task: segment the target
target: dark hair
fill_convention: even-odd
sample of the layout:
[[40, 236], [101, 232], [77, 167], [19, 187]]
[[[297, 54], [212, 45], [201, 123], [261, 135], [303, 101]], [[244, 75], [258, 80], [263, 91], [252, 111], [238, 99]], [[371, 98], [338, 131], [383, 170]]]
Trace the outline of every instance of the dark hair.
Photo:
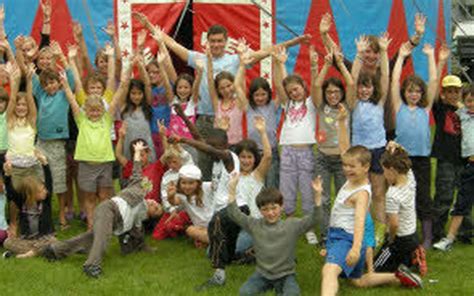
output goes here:
[[421, 92], [421, 97], [419, 101], [417, 102], [417, 106], [424, 108], [428, 106], [428, 103], [426, 95], [427, 90], [426, 85], [426, 84], [423, 79], [418, 76], [414, 75], [409, 75], [403, 82], [401, 86], [400, 93], [402, 99], [404, 103], [408, 105], [405, 95], [405, 93], [407, 89], [414, 85], [420, 87], [422, 94]]
[[147, 234], [151, 234], [155, 228], [159, 221], [160, 217], [150, 217], [146, 219], [142, 221], [142, 223], [144, 231]]
[[135, 79], [131, 79], [129, 87], [126, 98], [125, 107], [121, 114], [123, 116], [122, 117], [129, 112], [135, 111], [136, 107], [132, 102], [130, 98], [131, 90], [135, 88], [138, 89], [143, 92], [143, 99], [140, 104], [140, 106], [142, 109], [146, 119], [149, 121], [152, 119], [152, 112], [151, 108], [147, 102], [146, 99], [145, 85], [144, 85], [143, 81]]
[[227, 29], [223, 26], [218, 24], [210, 26], [207, 32], [207, 38], [212, 35], [223, 34], [225, 38], [226, 39], [227, 39], [228, 33]]
[[60, 79], [58, 72], [55, 71], [50, 69], [45, 69], [40, 73], [39, 77], [40, 83], [43, 88], [45, 87], [47, 82], [51, 80], [55, 80], [59, 83]]
[[101, 83], [105, 91], [106, 85], [106, 81], [105, 77], [101, 74], [97, 72], [94, 72], [86, 77], [85, 81], [85, 85], [86, 91], [89, 85], [89, 84], [97, 82]]
[[257, 77], [251, 81], [249, 88], [249, 93], [248, 97], [251, 108], [255, 109], [256, 105], [254, 99], [254, 93], [260, 89], [262, 89], [267, 93], [268, 97], [266, 104], [270, 104], [272, 96], [272, 92], [271, 87], [267, 80], [261, 77]]
[[[173, 90], [176, 96], [178, 97], [177, 91], [177, 87], [180, 80], [182, 80], [186, 81], [190, 84], [191, 88], [193, 87], [194, 79], [190, 74], [186, 73], [182, 73], [177, 76], [177, 77], [173, 87]], [[189, 100], [192, 94], [192, 91], [188, 98], [185, 99], [188, 100]]]
[[249, 139], [245, 139], [236, 144], [235, 149], [235, 153], [238, 155], [244, 151], [246, 151], [252, 153], [254, 157], [255, 161], [252, 170], [256, 168], [259, 165], [261, 158], [260, 152], [257, 143], [253, 140]]
[[470, 85], [468, 86], [463, 88], [463, 100], [469, 95], [474, 95], [474, 85]]
[[147, 141], [141, 138], [137, 138], [133, 140], [132, 140], [129, 145], [130, 154], [132, 157], [133, 160], [133, 155], [135, 154], [135, 150], [134, 145], [139, 142], [142, 142], [144, 146], [150, 147], [149, 146], [147, 142]]
[[259, 209], [269, 204], [279, 204], [281, 207], [283, 204], [283, 196], [281, 192], [278, 189], [274, 188], [265, 188], [258, 194], [256, 198], [256, 202], [257, 206]]
[[407, 152], [401, 147], [396, 147], [393, 152], [385, 151], [382, 155], [380, 161], [381, 165], [386, 168], [392, 168], [400, 174], [407, 174], [411, 167], [412, 167], [412, 163]]
[[326, 96], [326, 89], [331, 85], [333, 85], [341, 90], [341, 94], [342, 94], [340, 102], [344, 102], [345, 98], [345, 89], [342, 81], [339, 79], [335, 77], [330, 77], [323, 82], [322, 89], [324, 103], [328, 105], [328, 102]]
[[6, 88], [0, 87], [0, 101], [7, 101], [9, 100], [9, 96], [8, 92], [4, 89]]
[[[197, 206], [199, 207], [203, 207], [204, 205], [203, 197], [204, 193], [202, 187], [202, 180], [196, 180], [194, 181], [198, 182], [198, 187], [195, 201]], [[177, 182], [177, 192], [182, 194], [181, 183], [182, 178], [180, 177]], [[192, 202], [191, 201], [192, 196], [186, 197], [188, 202]]]
[[222, 99], [221, 95], [218, 90], [218, 86], [220, 82], [220, 81], [225, 79], [231, 81], [233, 84], [235, 78], [233, 74], [229, 72], [225, 71], [223, 71], [216, 75], [216, 76], [214, 80], [215, 88], [219, 99]]
[[356, 145], [349, 148], [342, 156], [345, 157], [353, 157], [357, 159], [362, 165], [369, 165], [371, 164], [372, 156], [370, 150], [365, 147], [360, 145]]
[[96, 53], [96, 55], [94, 61], [95, 66], [98, 66], [98, 62], [100, 58], [102, 58], [106, 61], [108, 61], [108, 57], [105, 53], [105, 49], [103, 48], [99, 48]]
[[282, 83], [285, 90], [285, 92], [289, 99], [290, 99], [288, 92], [286, 90], [287, 86], [291, 83], [295, 83], [299, 84], [303, 87], [305, 91], [305, 96], [308, 92], [308, 90], [306, 84], [304, 80], [300, 75], [296, 74], [292, 74], [283, 79]]
[[212, 128], [208, 134], [206, 138], [206, 140], [210, 140], [211, 139], [220, 143], [224, 145], [227, 145], [228, 143], [228, 138], [227, 133], [225, 130], [218, 128]]
[[381, 98], [381, 92], [380, 79], [374, 74], [373, 74], [366, 72], [361, 72], [359, 76], [357, 83], [357, 86], [363, 85], [364, 86], [373, 86], [374, 90], [372, 95], [369, 99], [370, 102], [377, 105]]

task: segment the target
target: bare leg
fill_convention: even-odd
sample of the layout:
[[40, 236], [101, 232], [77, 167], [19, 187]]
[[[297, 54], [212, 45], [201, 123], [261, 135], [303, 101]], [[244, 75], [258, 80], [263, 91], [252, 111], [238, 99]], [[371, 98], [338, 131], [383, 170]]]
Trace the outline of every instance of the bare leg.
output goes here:
[[189, 226], [186, 230], [186, 235], [194, 239], [204, 243], [209, 244], [209, 238], [208, 236], [207, 229], [203, 227], [195, 226]]
[[66, 209], [66, 200], [67, 196], [66, 192], [62, 193], [57, 193], [57, 195], [59, 202], [59, 219], [61, 227], [63, 228], [67, 226], [67, 221], [65, 217]]
[[366, 260], [367, 272], [370, 273], [374, 272], [373, 261], [373, 248], [371, 247], [367, 247], [366, 252]]
[[453, 216], [451, 222], [447, 236], [449, 239], [454, 240], [462, 223], [464, 217], [462, 216]]
[[16, 258], [22, 259], [35, 257], [36, 256], [36, 252], [32, 250], [31, 250], [27, 252], [22, 254], [17, 255]]
[[322, 269], [322, 273], [321, 294], [323, 296], [332, 296], [337, 294], [339, 286], [338, 283], [338, 278], [340, 274], [342, 271], [341, 267], [335, 264], [331, 263], [325, 263], [325, 264]]
[[113, 194], [113, 187], [99, 187], [98, 190], [98, 195], [99, 203], [103, 201], [111, 198]]
[[360, 279], [355, 279], [351, 280], [351, 283], [355, 286], [360, 288], [380, 286], [381, 285], [389, 285], [387, 284], [395, 285], [399, 285], [400, 283], [398, 279], [396, 277], [394, 273], [368, 273], [363, 275]]
[[92, 230], [93, 224], [93, 220], [95, 205], [96, 207], [97, 196], [95, 192], [84, 192], [84, 205], [87, 218], [87, 226], [88, 230]]
[[386, 185], [386, 181], [383, 175], [381, 174], [370, 173], [370, 181], [372, 185], [373, 211], [375, 219], [380, 223], [385, 224], [385, 201]]

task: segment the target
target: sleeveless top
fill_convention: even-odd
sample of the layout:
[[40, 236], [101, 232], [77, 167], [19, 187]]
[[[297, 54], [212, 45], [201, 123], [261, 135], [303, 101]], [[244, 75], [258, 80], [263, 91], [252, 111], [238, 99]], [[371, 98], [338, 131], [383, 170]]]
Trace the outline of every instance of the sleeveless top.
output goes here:
[[[337, 107], [332, 107], [325, 103], [324, 102], [318, 110], [318, 111], [317, 134], [318, 149], [324, 153], [328, 155], [340, 155], [339, 144], [339, 139], [338, 135], [339, 123], [337, 119], [339, 112]], [[346, 127], [348, 128], [348, 132], [350, 135], [349, 124], [349, 116], [346, 121]], [[346, 108], [347, 110], [347, 105], [343, 103]]]
[[227, 131], [228, 143], [231, 145], [237, 144], [239, 142], [243, 139], [242, 122], [243, 112], [237, 105], [235, 98], [231, 103], [230, 107], [225, 110], [222, 106], [222, 100], [218, 100], [218, 109], [216, 113], [216, 120], [227, 117], [229, 120], [229, 127]]
[[256, 218], [261, 218], [262, 216], [256, 204], [256, 198], [264, 186], [263, 182], [256, 179], [253, 172], [248, 175], [241, 175], [238, 182], [237, 187], [237, 193], [236, 202], [239, 207], [245, 205], [249, 207], [250, 212], [250, 216]]
[[418, 107], [410, 109], [407, 104], [402, 103], [396, 117], [396, 142], [403, 146], [409, 154], [411, 156], [429, 156], [431, 152], [431, 135], [429, 123], [429, 114], [424, 108]]
[[352, 114], [352, 139], [351, 144], [352, 146], [361, 145], [369, 149], [373, 149], [383, 147], [386, 145], [386, 135], [384, 125], [384, 111], [383, 106], [377, 105], [367, 101], [358, 100]]
[[[35, 147], [34, 145], [36, 132], [29, 123], [26, 123], [21, 125], [15, 124], [14, 127], [8, 130], [8, 145], [9, 143], [7, 155], [10, 160], [20, 157], [29, 158], [34, 157], [34, 153]], [[11, 163], [14, 165], [16, 163]]]
[[371, 197], [371, 185], [367, 184], [351, 190], [346, 189], [348, 183], [347, 181], [339, 191], [334, 202], [330, 217], [330, 227], [336, 228], [340, 228], [348, 233], [353, 234], [354, 230], [355, 208], [345, 204], [346, 200], [355, 194], [361, 191], [367, 191], [369, 194], [369, 204]]

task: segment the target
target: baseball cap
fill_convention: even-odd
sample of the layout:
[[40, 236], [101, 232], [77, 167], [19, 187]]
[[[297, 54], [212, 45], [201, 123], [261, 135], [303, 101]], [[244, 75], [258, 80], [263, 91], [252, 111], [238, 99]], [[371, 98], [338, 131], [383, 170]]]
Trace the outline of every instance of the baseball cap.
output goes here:
[[189, 165], [184, 165], [180, 168], [179, 173], [179, 177], [182, 177], [191, 179], [196, 180], [200, 180], [202, 176], [201, 170], [196, 166], [191, 164], [187, 164]]
[[448, 75], [444, 77], [442, 81], [442, 87], [462, 87], [462, 83], [460, 78], [458, 76], [454, 75]]

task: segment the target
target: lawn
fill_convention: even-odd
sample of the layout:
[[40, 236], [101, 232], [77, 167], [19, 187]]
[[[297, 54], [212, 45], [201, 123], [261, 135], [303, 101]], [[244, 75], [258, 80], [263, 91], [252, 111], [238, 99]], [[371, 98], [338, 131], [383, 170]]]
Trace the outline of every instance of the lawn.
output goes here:
[[[182, 238], [157, 242], [149, 239], [150, 245], [158, 249], [152, 254], [141, 253], [121, 257], [117, 241], [113, 238], [103, 264], [103, 276], [99, 279], [90, 279], [83, 275], [81, 267], [87, 255], [76, 255], [59, 262], [50, 263], [41, 258], [22, 260], [16, 259], [0, 260], [1, 295], [183, 295], [196, 294], [193, 287], [205, 281], [212, 272], [204, 250], [195, 248], [189, 240]], [[341, 295], [416, 295], [474, 295], [474, 254], [472, 246], [456, 244], [454, 250], [446, 254], [433, 251], [428, 251], [428, 260], [429, 274], [424, 278], [425, 286], [424, 290], [412, 291], [397, 287], [387, 287], [365, 290], [356, 289], [344, 282], [341, 286]], [[317, 254], [317, 249], [309, 247], [301, 237], [298, 246], [298, 259], [297, 276], [303, 295], [318, 295], [320, 288], [320, 270], [324, 260]], [[227, 282], [225, 287], [213, 289], [199, 294], [206, 295], [237, 295], [240, 286], [253, 271], [255, 266], [242, 266], [232, 265], [227, 270]], [[76, 220], [70, 229], [57, 235], [61, 239], [70, 237], [84, 230], [84, 225]]]

